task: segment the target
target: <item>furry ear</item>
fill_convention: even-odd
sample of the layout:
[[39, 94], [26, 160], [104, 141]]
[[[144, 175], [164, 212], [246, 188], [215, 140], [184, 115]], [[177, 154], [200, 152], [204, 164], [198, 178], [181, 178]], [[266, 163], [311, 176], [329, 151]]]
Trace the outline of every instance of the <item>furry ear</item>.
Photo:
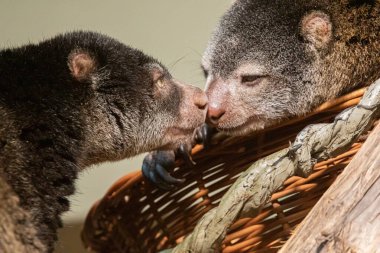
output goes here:
[[322, 12], [318, 11], [314, 11], [304, 16], [302, 20], [300, 25], [301, 30], [301, 34], [305, 40], [311, 44], [313, 48], [319, 51], [324, 49], [328, 47], [329, 43], [332, 39], [333, 35], [332, 27], [332, 23], [329, 16]]
[[68, 58], [68, 62], [69, 68], [73, 77], [77, 80], [81, 82], [86, 81], [90, 79], [91, 75], [96, 69], [97, 65], [96, 61], [93, 56], [89, 53], [84, 51], [79, 50], [75, 50], [70, 53], [70, 54]]

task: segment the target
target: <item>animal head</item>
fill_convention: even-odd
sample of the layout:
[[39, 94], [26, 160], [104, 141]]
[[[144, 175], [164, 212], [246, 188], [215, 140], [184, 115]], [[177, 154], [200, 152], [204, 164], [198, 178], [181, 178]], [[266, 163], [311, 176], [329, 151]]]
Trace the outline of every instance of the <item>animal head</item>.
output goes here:
[[[364, 55], [368, 50], [358, 45], [347, 45], [348, 38], [355, 35], [360, 31], [363, 35], [370, 32], [360, 19], [368, 9], [353, 10], [343, 1], [299, 1], [277, 0], [273, 1], [257, 0], [237, 0], [225, 14], [214, 32], [203, 57], [202, 64], [206, 78], [206, 90], [209, 100], [207, 120], [210, 124], [232, 135], [240, 135], [249, 133], [286, 119], [307, 113], [321, 103], [336, 96], [348, 87], [352, 86], [366, 75], [365, 60], [359, 58], [360, 53], [369, 63], [369, 58]], [[351, 27], [350, 20], [358, 20], [355, 28]]]
[[73, 33], [45, 43], [55, 45], [55, 41], [59, 41], [61, 51], [65, 53], [66, 61], [66, 75], [59, 74], [61, 79], [66, 79], [69, 89], [76, 89], [73, 93], [77, 96], [75, 104], [80, 103], [79, 111], [84, 112], [79, 115], [83, 120], [82, 128], [84, 129], [86, 159], [85, 163], [93, 163], [108, 160], [120, 159], [155, 149], [175, 149], [182, 143], [190, 142], [194, 129], [204, 121], [206, 113], [207, 98], [202, 90], [182, 83], [174, 79], [166, 68], [155, 59], [135, 49], [131, 48], [108, 37], [94, 33]]

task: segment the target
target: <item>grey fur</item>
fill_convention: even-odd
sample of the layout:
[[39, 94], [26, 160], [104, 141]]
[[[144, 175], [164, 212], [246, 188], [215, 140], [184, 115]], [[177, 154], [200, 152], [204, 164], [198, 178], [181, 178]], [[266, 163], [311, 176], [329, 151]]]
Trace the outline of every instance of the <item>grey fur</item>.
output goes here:
[[[208, 75], [206, 92], [209, 97], [209, 108], [215, 103], [223, 104], [225, 112], [216, 125], [218, 129], [234, 135], [246, 134], [276, 123], [285, 119], [306, 114], [322, 103], [362, 84], [368, 84], [380, 77], [380, 1], [376, 0], [332, 0], [294, 0], [237, 0], [222, 18], [211, 39], [203, 58], [203, 66]], [[332, 38], [321, 48], [310, 40], [302, 31], [301, 25], [303, 18], [313, 12], [326, 14], [332, 25]], [[266, 76], [254, 85], [248, 86], [241, 83], [239, 69], [244, 66], [249, 74]]]

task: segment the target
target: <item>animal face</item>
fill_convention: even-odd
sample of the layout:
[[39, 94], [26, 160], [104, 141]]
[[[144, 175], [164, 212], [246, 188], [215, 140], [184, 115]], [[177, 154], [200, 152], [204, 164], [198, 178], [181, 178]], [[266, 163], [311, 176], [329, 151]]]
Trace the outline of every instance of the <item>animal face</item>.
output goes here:
[[154, 115], [154, 117], [146, 117], [141, 118], [141, 126], [144, 126], [140, 131], [142, 136], [146, 131], [151, 136], [149, 141], [153, 141], [154, 145], [146, 143], [145, 146], [152, 146], [152, 149], [177, 149], [180, 143], [186, 144], [190, 142], [195, 128], [199, 126], [204, 122], [206, 114], [207, 97], [201, 89], [188, 85], [184, 84], [177, 80], [173, 79], [167, 70], [161, 64], [155, 63], [146, 65], [145, 67], [148, 71], [148, 75], [150, 78], [148, 87], [149, 91], [152, 95], [148, 97], [150, 105], [148, 115]]
[[86, 150], [90, 150], [88, 156], [92, 163], [107, 160], [122, 159], [143, 152], [159, 149], [176, 149], [181, 143], [188, 144], [191, 140], [194, 129], [204, 122], [206, 114], [207, 97], [201, 89], [182, 83], [174, 79], [165, 67], [156, 60], [139, 51], [117, 43], [109, 49], [99, 52], [88, 49], [75, 49], [69, 54], [68, 61], [70, 73], [73, 81], [85, 86], [88, 90], [90, 99], [85, 103], [86, 117], [88, 128], [87, 134], [90, 141]]
[[229, 11], [225, 14], [210, 41], [202, 60], [202, 65], [207, 79], [206, 84], [206, 91], [209, 101], [207, 121], [219, 129], [232, 135], [243, 135], [263, 128], [285, 119], [306, 113], [323, 99], [326, 94], [321, 95], [316, 73], [320, 68], [319, 64], [328, 53], [332, 39], [332, 24], [329, 15], [314, 9], [313, 1], [296, 4], [286, 1], [240, 0], [234, 3]]

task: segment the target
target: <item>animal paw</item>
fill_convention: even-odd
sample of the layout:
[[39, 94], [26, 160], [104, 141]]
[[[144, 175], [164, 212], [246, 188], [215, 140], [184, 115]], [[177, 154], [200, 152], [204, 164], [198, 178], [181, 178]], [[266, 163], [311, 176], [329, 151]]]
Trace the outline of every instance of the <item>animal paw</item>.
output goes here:
[[155, 151], [149, 153], [145, 157], [143, 161], [142, 168], [143, 175], [151, 182], [158, 187], [162, 189], [169, 190], [174, 188], [178, 185], [184, 182], [184, 179], [178, 179], [171, 176], [168, 170], [175, 168], [175, 155], [174, 151]]
[[[183, 183], [186, 180], [173, 177], [169, 172], [175, 168], [175, 162], [177, 157], [185, 162], [184, 163], [190, 167], [196, 165], [191, 156], [191, 146], [186, 144], [181, 144], [179, 148], [175, 151], [157, 151], [151, 152], [144, 158], [142, 166], [142, 171], [144, 176], [152, 183], [161, 189], [170, 190]], [[194, 135], [193, 142], [201, 144], [206, 148], [208, 147], [212, 136], [215, 132], [215, 129], [211, 127], [205, 124], [195, 130]]]

